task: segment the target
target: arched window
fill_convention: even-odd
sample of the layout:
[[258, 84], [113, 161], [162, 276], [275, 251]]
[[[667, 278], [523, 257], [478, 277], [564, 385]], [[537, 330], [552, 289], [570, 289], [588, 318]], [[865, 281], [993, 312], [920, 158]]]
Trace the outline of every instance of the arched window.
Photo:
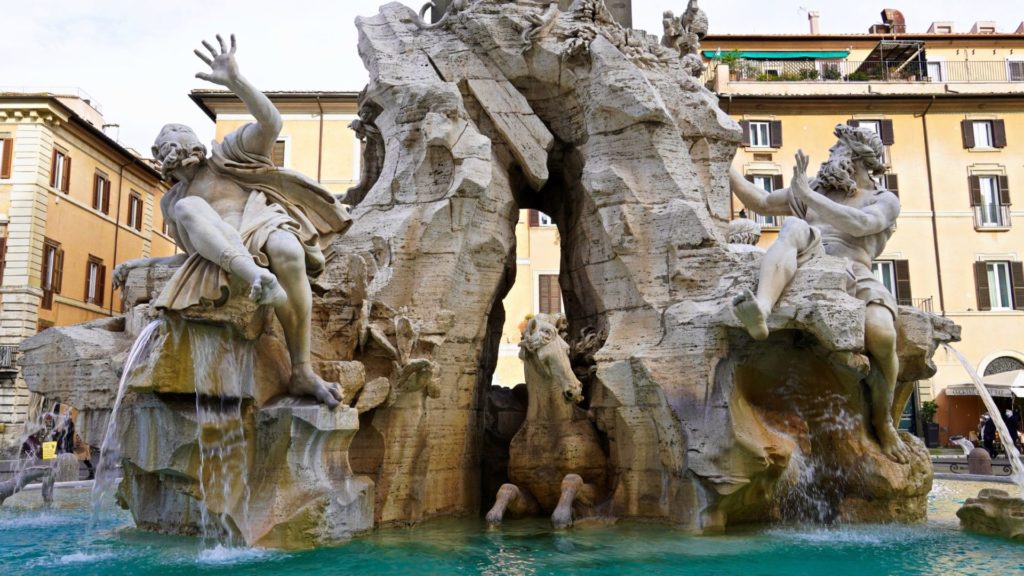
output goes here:
[[1012, 357], [1006, 356], [1002, 356], [995, 359], [988, 364], [984, 371], [984, 376], [1024, 369], [1024, 362]]

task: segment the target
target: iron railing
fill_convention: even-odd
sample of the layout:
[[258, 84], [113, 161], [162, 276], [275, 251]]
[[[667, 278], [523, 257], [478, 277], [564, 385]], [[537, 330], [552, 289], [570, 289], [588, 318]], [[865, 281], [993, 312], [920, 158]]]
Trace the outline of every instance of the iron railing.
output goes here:
[[925, 312], [932, 313], [933, 311], [933, 300], [931, 296], [926, 298], [912, 298], [908, 299], [900, 298], [897, 300], [899, 305], [915, 307]]
[[17, 345], [0, 345], [0, 371], [7, 371], [16, 369], [15, 362], [15, 357], [17, 349]]
[[[730, 63], [730, 79], [739, 81], [872, 82], [1024, 82], [1024, 62], [998, 61], [948, 61], [934, 62], [815, 60], [741, 60]], [[707, 80], [714, 81], [716, 60], [711, 60], [707, 74]]]

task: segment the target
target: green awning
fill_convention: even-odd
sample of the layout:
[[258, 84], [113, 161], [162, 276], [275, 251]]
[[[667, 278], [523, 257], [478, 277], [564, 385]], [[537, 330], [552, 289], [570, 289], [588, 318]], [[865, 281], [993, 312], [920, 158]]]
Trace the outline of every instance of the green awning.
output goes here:
[[[841, 51], [739, 51], [740, 58], [755, 60], [785, 60], [808, 59], [834, 59], [845, 58], [849, 55], [849, 51]], [[704, 50], [703, 53], [706, 58], [712, 59], [733, 51]]]

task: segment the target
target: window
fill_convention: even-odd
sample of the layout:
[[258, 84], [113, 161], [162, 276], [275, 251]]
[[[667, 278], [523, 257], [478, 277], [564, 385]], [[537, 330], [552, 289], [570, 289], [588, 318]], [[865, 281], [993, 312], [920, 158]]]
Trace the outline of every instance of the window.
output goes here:
[[530, 209], [528, 215], [528, 223], [530, 227], [544, 227], [555, 226], [555, 224], [549, 215], [538, 210]]
[[912, 293], [909, 275], [909, 264], [907, 260], [880, 260], [872, 263], [872, 271], [876, 279], [886, 287], [896, 298], [900, 305], [913, 305]]
[[974, 264], [977, 297], [979, 310], [1024, 310], [1024, 266], [1021, 262], [1005, 261], [979, 261]]
[[169, 222], [165, 220], [162, 225], [162, 233], [167, 236], [170, 236], [171, 234], [170, 226]]
[[540, 274], [537, 276], [538, 286], [538, 304], [537, 309], [539, 313], [550, 314], [558, 313], [562, 311], [561, 293], [557, 274]]
[[43, 296], [41, 306], [44, 309], [52, 309], [53, 295], [61, 292], [63, 262], [64, 253], [59, 243], [47, 239], [44, 240], [43, 263], [41, 278], [41, 285], [43, 292]]
[[[752, 175], [747, 178], [756, 186], [763, 189], [769, 193], [783, 187], [782, 179], [782, 175]], [[764, 215], [751, 211], [752, 219], [756, 222], [763, 228], [776, 228], [780, 226], [781, 222], [781, 217]]]
[[285, 167], [286, 155], [286, 141], [282, 139], [275, 142], [272, 149], [271, 160], [274, 165], [280, 167]]
[[964, 120], [961, 124], [963, 143], [964, 148], [971, 149], [998, 149], [1005, 148], [1007, 144], [1005, 125], [1004, 120]]
[[133, 191], [129, 195], [127, 225], [141, 231], [142, 227], [143, 207], [141, 196], [137, 192]]
[[1024, 81], [1024, 61], [1011, 61], [1007, 62], [1008, 70], [1008, 77], [1010, 81]]
[[3, 282], [4, 271], [6, 263], [7, 237], [0, 236], [0, 286]]
[[71, 168], [71, 158], [64, 152], [54, 149], [51, 164], [51, 173], [50, 186], [53, 188], [65, 193], [69, 192]]
[[0, 180], [11, 178], [12, 171], [14, 140], [9, 137], [0, 137]]
[[1004, 228], [1010, 225], [1009, 212], [1010, 200], [1007, 177], [1002, 175], [974, 175], [969, 178], [971, 204], [975, 212], [975, 228]]
[[894, 144], [894, 133], [892, 120], [886, 120], [882, 119], [876, 120], [852, 120], [847, 120], [847, 124], [854, 127], [865, 128], [877, 134], [885, 147], [883, 150], [882, 159], [883, 164], [888, 165], [890, 156], [888, 147]]
[[928, 79], [933, 82], [941, 82], [943, 78], [942, 69], [942, 62], [927, 61], [927, 67]]
[[103, 260], [89, 254], [86, 269], [84, 299], [86, 303], [103, 307], [105, 284], [106, 267], [103, 264]]
[[92, 208], [105, 214], [109, 214], [110, 192], [110, 184], [109, 180], [104, 174], [97, 172], [94, 178], [94, 186]]
[[770, 147], [770, 124], [767, 122], [750, 122], [750, 137], [749, 142], [751, 147], [762, 147], [766, 148]]

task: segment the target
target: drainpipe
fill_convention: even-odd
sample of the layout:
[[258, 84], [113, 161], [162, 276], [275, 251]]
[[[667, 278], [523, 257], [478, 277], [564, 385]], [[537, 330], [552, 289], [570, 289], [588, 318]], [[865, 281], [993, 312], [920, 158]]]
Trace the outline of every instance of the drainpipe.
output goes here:
[[324, 129], [324, 114], [320, 97], [317, 94], [316, 99], [319, 111], [319, 134], [318, 147], [317, 170], [317, 182], [321, 183], [322, 150]]
[[938, 285], [939, 310], [942, 316], [946, 316], [944, 300], [944, 294], [941, 269], [941, 260], [940, 256], [937, 226], [937, 216], [936, 212], [932, 168], [927, 121], [926, 116], [936, 99], [934, 95], [928, 105], [921, 114], [923, 132], [928, 189], [929, 200], [931, 215], [931, 222], [933, 234], [933, 244]]
[[[118, 243], [120, 227], [120, 213], [124, 175], [124, 168], [128, 165], [134, 163], [134, 159], [119, 166], [118, 181], [119, 182], [117, 204], [115, 216], [115, 231], [113, 257], [111, 272], [116, 268], [119, 243]], [[108, 302], [109, 306], [108, 309], [110, 316], [113, 316], [114, 286], [114, 282], [112, 281], [108, 285], [109, 295]]]

